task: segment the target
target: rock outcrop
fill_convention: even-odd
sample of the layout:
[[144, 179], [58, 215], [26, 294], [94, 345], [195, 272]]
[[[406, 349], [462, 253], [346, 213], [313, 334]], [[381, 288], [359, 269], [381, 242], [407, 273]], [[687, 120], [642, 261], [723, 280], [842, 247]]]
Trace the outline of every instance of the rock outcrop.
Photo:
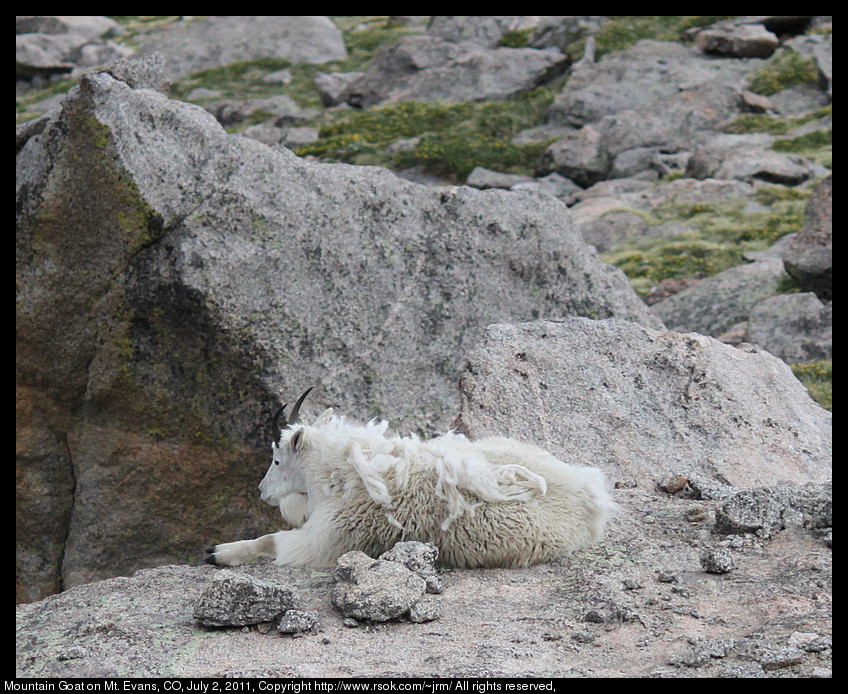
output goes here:
[[319, 64], [335, 60], [344, 60], [348, 55], [341, 32], [328, 16], [213, 16], [173, 25], [165, 31], [142, 37], [142, 44], [136, 55], [142, 57], [157, 54], [164, 56], [168, 78], [175, 79], [200, 70], [219, 67], [240, 61], [262, 58], [282, 59], [295, 63], [312, 63]]
[[490, 326], [476, 349], [470, 355], [461, 379], [462, 409], [454, 427], [474, 438], [497, 434], [529, 439], [568, 461], [600, 467], [617, 483], [658, 481], [669, 474], [701, 477], [743, 488], [788, 482], [825, 482], [831, 478], [831, 415], [812, 401], [785, 363], [756, 347], [734, 348], [702, 335], [656, 331], [626, 322], [568, 318], [560, 320]]
[[206, 111], [100, 72], [85, 76], [58, 112], [32, 131], [17, 157], [17, 380], [21, 599], [30, 599], [81, 582], [192, 556], [213, 538], [256, 535], [271, 517], [257, 506], [255, 489], [267, 463], [267, 416], [289, 394], [317, 384], [317, 406], [332, 404], [354, 418], [388, 415], [402, 431], [446, 428], [458, 408], [455, 380], [465, 354], [488, 323], [574, 314], [661, 324], [634, 294], [622, 272], [602, 263], [580, 238], [560, 201], [531, 192], [479, 191], [464, 187], [433, 189], [407, 182], [382, 169], [318, 164], [225, 131]]
[[496, 100], [531, 89], [562, 74], [570, 63], [570, 59], [555, 48], [538, 49], [528, 48], [486, 48], [473, 41], [450, 41], [427, 35], [406, 37], [374, 59], [362, 76], [352, 81], [346, 88], [341, 98], [348, 104], [361, 108], [402, 101], [441, 101], [450, 102]]
[[817, 186], [810, 199], [805, 211], [805, 223], [803, 227], [783, 254], [783, 261], [789, 274], [796, 280], [802, 289], [815, 292], [822, 301], [832, 300], [832, 235], [833, 231], [832, 200], [832, 174]]
[[[832, 17], [741, 16], [612, 52], [601, 34], [606, 16], [401, 17], [338, 23], [357, 46], [349, 55], [335, 21], [325, 17], [172, 17], [148, 23], [127, 42], [119, 25], [105, 17], [16, 16], [18, 92], [89, 71], [69, 94], [41, 94], [16, 129], [16, 600], [16, 656], [17, 677], [604, 677], [829, 677], [832, 672], [832, 417], [812, 401], [786, 364], [832, 359]], [[602, 542], [554, 562], [519, 570], [438, 571], [435, 546], [404, 542], [380, 557], [348, 555], [334, 573], [264, 563], [227, 570], [198, 565], [206, 543], [262, 535], [280, 526], [277, 509], [263, 509], [255, 489], [268, 463], [268, 418], [276, 406], [313, 385], [313, 403], [361, 420], [384, 415], [401, 431], [428, 434], [453, 425], [470, 435], [508, 434], [540, 444], [564, 459], [604, 468], [619, 508]], [[288, 151], [322, 139], [320, 107], [366, 107], [411, 98], [441, 102], [496, 100], [559, 84], [547, 121], [516, 134], [511, 143], [548, 149], [524, 176], [477, 167], [462, 188], [410, 171], [435, 187], [412, 184], [383, 169], [319, 163]], [[744, 266], [658, 281], [642, 303], [623, 274], [597, 256], [635, 243], [682, 240], [679, 257], [698, 252], [705, 212], [712, 226], [780, 237], [772, 247], [743, 252]], [[197, 86], [201, 70], [252, 60], [250, 90], [232, 94]], [[168, 99], [170, 81], [185, 76], [202, 108]], [[386, 42], [367, 66], [357, 36]], [[385, 150], [412, 152], [423, 139], [406, 134]]]

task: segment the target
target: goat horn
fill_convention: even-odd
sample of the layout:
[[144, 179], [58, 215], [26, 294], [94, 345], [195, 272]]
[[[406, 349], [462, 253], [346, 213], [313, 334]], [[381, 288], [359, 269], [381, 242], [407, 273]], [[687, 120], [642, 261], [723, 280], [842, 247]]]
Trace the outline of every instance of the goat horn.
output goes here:
[[300, 396], [293, 407], [292, 411], [287, 424], [291, 425], [296, 423], [298, 419], [299, 411], [301, 405], [305, 398], [313, 388], [311, 387]]
[[273, 415], [272, 426], [272, 434], [275, 442], [279, 443], [281, 429], [286, 426], [288, 423], [284, 414], [286, 403]]

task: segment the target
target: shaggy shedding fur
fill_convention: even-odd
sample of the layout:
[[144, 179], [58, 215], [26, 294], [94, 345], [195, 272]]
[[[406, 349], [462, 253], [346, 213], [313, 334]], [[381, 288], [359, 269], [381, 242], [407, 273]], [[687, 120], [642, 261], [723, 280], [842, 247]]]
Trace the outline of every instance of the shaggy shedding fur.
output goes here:
[[270, 554], [278, 565], [331, 566], [341, 554], [356, 549], [375, 557], [402, 541], [430, 542], [438, 546], [440, 564], [456, 567], [520, 567], [555, 559], [577, 548], [600, 540], [608, 517], [614, 508], [601, 470], [564, 463], [539, 447], [499, 436], [472, 441], [452, 432], [425, 442], [416, 437], [387, 436], [388, 423], [372, 421], [363, 426], [350, 423], [327, 410], [312, 426], [296, 424], [283, 430], [279, 442], [273, 445], [273, 462], [260, 487], [263, 500], [279, 507], [284, 519], [293, 529], [251, 540], [218, 545], [211, 549], [211, 563], [233, 566]]

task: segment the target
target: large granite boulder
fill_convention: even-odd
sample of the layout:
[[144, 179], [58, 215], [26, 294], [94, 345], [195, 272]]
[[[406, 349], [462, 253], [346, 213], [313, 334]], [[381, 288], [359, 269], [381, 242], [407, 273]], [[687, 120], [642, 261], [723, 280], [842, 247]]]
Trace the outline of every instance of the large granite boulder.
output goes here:
[[812, 292], [799, 292], [773, 296], [761, 302], [751, 311], [747, 331], [749, 340], [790, 364], [827, 360], [832, 360], [832, 302], [824, 303]]
[[265, 58], [285, 59], [292, 63], [310, 63], [319, 64], [335, 60], [344, 60], [348, 55], [341, 32], [328, 16], [211, 16], [176, 23], [161, 31], [142, 37], [138, 55], [144, 57], [158, 52], [164, 56], [170, 79], [174, 80], [200, 70], [223, 66], [234, 62]]
[[738, 323], [746, 321], [756, 305], [778, 293], [788, 277], [780, 260], [772, 257], [764, 257], [753, 262], [732, 267], [722, 272], [699, 281], [650, 307], [669, 329], [681, 332], [697, 332], [717, 338]]
[[[29, 81], [33, 78], [53, 76], [71, 72], [75, 69], [89, 68], [96, 64], [103, 65], [133, 51], [110, 40], [124, 32], [121, 26], [113, 19], [103, 16], [63, 16], [25, 15], [15, 17], [16, 39], [16, 78]], [[43, 81], [36, 79], [35, 84], [44, 85]]]
[[713, 83], [737, 85], [745, 74], [754, 68], [754, 62], [742, 60], [707, 61], [698, 51], [675, 42], [643, 40], [628, 49], [607, 54], [596, 63], [588, 62], [577, 65], [561, 93], [555, 98], [550, 110], [550, 122], [579, 127], [626, 110], [647, 106], [654, 102]]
[[[619, 505], [602, 542], [550, 563], [519, 569], [461, 570], [435, 573], [433, 545], [404, 542], [376, 558], [355, 551], [342, 556], [334, 573], [260, 563], [225, 571], [213, 567], [165, 566], [80, 586], [16, 608], [16, 676], [21, 677], [629, 677], [830, 677], [832, 670], [832, 485], [830, 477], [830, 415], [813, 403], [782, 361], [752, 348], [734, 349], [707, 337], [654, 331], [628, 322], [575, 319], [491, 326], [470, 358], [463, 382], [461, 425], [475, 435], [506, 432], [547, 446], [564, 459], [601, 466], [616, 484], [611, 494]], [[210, 617], [215, 625], [265, 622], [293, 603], [299, 608], [286, 612], [277, 630], [267, 623], [252, 627], [204, 627], [198, 618]], [[434, 627], [417, 624], [438, 617]]]
[[805, 210], [804, 226], [794, 238], [791, 244], [784, 252], [783, 261], [787, 271], [796, 281], [802, 289], [812, 291], [823, 301], [832, 300], [832, 235], [833, 229], [832, 206], [832, 174], [818, 184], [812, 195]]
[[497, 100], [536, 87], [562, 74], [570, 63], [570, 59], [555, 48], [487, 48], [473, 41], [452, 41], [428, 35], [406, 36], [376, 56], [362, 76], [352, 82], [343, 93], [342, 99], [353, 106], [367, 108], [375, 105], [403, 101], [431, 101], [450, 102]]
[[798, 484], [826, 482], [831, 476], [832, 437], [831, 414], [816, 404], [783, 361], [750, 345], [738, 349], [701, 335], [661, 332], [619, 320], [597, 321], [578, 318], [490, 326], [476, 349], [469, 356], [461, 382], [463, 405], [455, 427], [474, 438], [494, 434], [510, 435], [542, 445], [569, 462], [602, 467], [614, 483], [650, 488], [669, 474], [747, 488], [789, 482]]
[[698, 48], [709, 54], [725, 56], [765, 58], [770, 56], [780, 44], [779, 38], [762, 24], [740, 24], [733, 26], [716, 26], [705, 29], [697, 34], [695, 42]]

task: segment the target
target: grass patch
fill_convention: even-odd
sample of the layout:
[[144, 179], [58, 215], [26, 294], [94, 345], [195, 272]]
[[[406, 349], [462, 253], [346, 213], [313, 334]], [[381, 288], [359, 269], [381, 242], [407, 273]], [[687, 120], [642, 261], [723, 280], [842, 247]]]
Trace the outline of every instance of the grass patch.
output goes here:
[[[355, 163], [378, 164], [396, 169], [420, 165], [428, 172], [461, 182], [476, 165], [511, 173], [531, 173], [547, 143], [513, 145], [510, 140], [517, 132], [544, 122], [555, 92], [552, 87], [541, 87], [499, 102], [483, 103], [464, 102], [455, 104], [406, 102], [360, 111], [346, 111], [327, 114], [321, 127], [319, 141], [296, 151], [300, 155], [311, 155], [327, 160]], [[421, 138], [413, 150], [392, 155], [383, 151], [391, 142], [412, 137]]]
[[332, 137], [370, 134], [370, 140], [376, 143], [389, 143], [396, 139], [407, 138], [426, 132], [433, 131], [441, 132], [456, 127], [472, 116], [473, 104], [447, 104], [433, 103], [403, 102], [389, 106], [375, 107], [365, 111], [351, 111], [338, 114], [338, 120], [321, 128], [321, 137]]
[[78, 82], [78, 78], [68, 78], [54, 81], [42, 89], [31, 90], [20, 96], [16, 96], [16, 125], [25, 122], [41, 115], [41, 111], [30, 111], [34, 106], [43, 101], [57, 95], [65, 93]]
[[615, 248], [603, 255], [603, 260], [623, 270], [638, 294], [645, 296], [650, 289], [664, 279], [683, 279], [699, 276], [710, 276], [744, 263], [743, 255], [747, 252], [767, 249], [783, 236], [800, 229], [803, 223], [803, 213], [810, 191], [776, 185], [761, 187], [754, 196], [754, 201], [770, 209], [751, 211], [748, 198], [711, 203], [698, 203], [670, 201], [654, 209], [650, 215], [642, 215], [653, 225], [676, 221], [683, 221], [694, 231], [671, 238], [649, 239]]
[[696, 235], [689, 235], [670, 239], [661, 239], [644, 242], [634, 246], [619, 248], [604, 254], [603, 260], [624, 270], [638, 294], [644, 295], [654, 286], [664, 279], [677, 278], [686, 278], [698, 275], [710, 275], [738, 264], [742, 261], [741, 252], [729, 245], [700, 238]]
[[[787, 135], [806, 123], [816, 121], [832, 114], [832, 104], [822, 108], [814, 110], [802, 116], [785, 118], [763, 114], [747, 114], [738, 117], [724, 127], [724, 131], [730, 133], [744, 133], [761, 132], [778, 136]], [[826, 128], [794, 137], [777, 139], [770, 148], [774, 151], [802, 156], [815, 161], [832, 170], [832, 128]]]
[[499, 40], [498, 45], [501, 47], [518, 48], [522, 48], [527, 46], [530, 37], [536, 28], [531, 27], [524, 29], [519, 29], [507, 31], [502, 34]]
[[[191, 99], [193, 90], [203, 88], [213, 90], [218, 93], [213, 99], [231, 99], [235, 101], [250, 99], [259, 99], [282, 95], [290, 97], [302, 108], [311, 108], [323, 113], [323, 106], [320, 95], [314, 83], [315, 72], [326, 68], [325, 64], [321, 66], [304, 63], [291, 63], [285, 59], [271, 58], [262, 58], [253, 60], [237, 62], [196, 72], [173, 83], [169, 94], [173, 98], [202, 104], [207, 98]], [[292, 80], [286, 85], [265, 82], [263, 78], [269, 74], [286, 68], [291, 74]], [[256, 115], [241, 127], [260, 121], [260, 116]]]
[[[296, 151], [300, 156], [311, 155], [325, 160], [359, 164], [376, 164], [396, 169], [417, 166], [453, 182], [462, 182], [476, 165], [508, 173], [532, 174], [548, 142], [514, 146], [510, 140], [518, 131], [546, 122], [548, 108], [561, 85], [546, 86], [500, 102], [484, 104], [399, 104], [371, 109], [365, 112], [327, 114], [320, 123], [320, 141]], [[708, 25], [724, 17], [715, 16], [631, 16], [614, 18], [606, 23], [596, 38], [598, 55], [626, 48], [643, 39], [679, 40], [681, 33], [691, 27]], [[377, 52], [392, 44], [410, 31], [407, 27], [394, 25], [384, 18], [334, 17], [343, 32], [350, 55], [349, 61], [334, 64], [329, 68], [341, 70], [362, 69]], [[388, 155], [383, 150], [394, 141], [419, 136], [419, 142], [412, 151]], [[521, 47], [527, 44], [529, 29], [504, 33], [500, 41], [501, 46]], [[576, 55], [582, 55], [583, 46], [581, 41], [575, 45]]]
[[749, 79], [749, 89], [756, 93], [767, 96], [777, 93], [791, 87], [810, 82], [817, 83], [819, 79], [819, 72], [814, 59], [810, 58], [804, 58], [791, 49], [783, 49], [776, 52], [769, 60], [767, 65], [753, 72]]
[[[318, 65], [306, 63], [290, 63], [284, 59], [264, 58], [230, 64], [197, 72], [172, 84], [171, 96], [184, 100], [197, 88], [202, 87], [220, 92], [220, 98], [234, 99], [263, 98], [283, 94], [293, 99], [303, 108], [313, 108], [323, 112], [324, 108], [318, 91], [314, 83], [315, 72], [343, 72], [363, 70], [378, 52], [395, 43], [405, 35], [419, 31], [415, 28], [389, 21], [387, 17], [344, 16], [332, 18], [342, 33], [348, 53], [348, 58]], [[293, 77], [287, 85], [265, 83], [263, 79], [267, 74], [284, 68], [289, 70]], [[249, 122], [242, 124], [242, 128], [259, 119], [254, 118]]]
[[[606, 54], [627, 49], [639, 41], [647, 39], [666, 41], [680, 41], [682, 32], [693, 27], [705, 26], [730, 17], [728, 16], [614, 16], [602, 25], [596, 37], [596, 59]], [[576, 59], [582, 56], [586, 40], [582, 40], [569, 46], [568, 51], [572, 58]]]
[[344, 61], [338, 61], [332, 64], [333, 69], [338, 71], [361, 70], [378, 52], [394, 44], [406, 35], [418, 33], [423, 29], [392, 21], [386, 16], [369, 17], [363, 16], [334, 16], [330, 17], [342, 32], [348, 52], [348, 59]]
[[781, 152], [794, 153], [803, 153], [810, 150], [825, 147], [832, 147], [832, 129], [816, 131], [793, 138], [777, 140], [771, 147], [772, 150]]
[[770, 148], [775, 151], [801, 156], [812, 160], [832, 170], [832, 129], [814, 131], [792, 138], [787, 138], [776, 140]]
[[455, 182], [463, 182], [474, 168], [478, 166], [503, 172], [530, 175], [545, 149], [545, 144], [537, 143], [518, 145], [477, 132], [463, 133], [452, 132], [424, 136], [413, 152], [398, 154], [395, 165], [398, 169], [419, 165], [429, 172]]
[[771, 185], [769, 186], [761, 186], [753, 195], [754, 200], [760, 204], [769, 206], [789, 201], [803, 201], [805, 205], [809, 197], [809, 192], [802, 189], [800, 190], [792, 187], [779, 185]]
[[270, 85], [262, 82], [262, 78], [272, 72], [285, 68], [289, 68], [291, 64], [286, 59], [263, 58], [237, 62], [196, 72], [175, 82], [171, 88], [171, 97], [184, 100], [196, 89], [203, 88], [220, 91], [223, 97], [234, 97], [245, 98], [266, 96], [280, 91], [279, 85]]
[[149, 32], [165, 28], [171, 24], [179, 22], [183, 24], [194, 21], [200, 18], [199, 16], [188, 19], [181, 16], [109, 16], [120, 24], [126, 33], [112, 39], [131, 48], [137, 48], [141, 45], [138, 37]]
[[813, 110], [803, 116], [791, 117], [780, 117], [763, 114], [746, 114], [738, 117], [723, 127], [724, 132], [740, 134], [755, 132], [762, 132], [775, 135], [784, 135], [809, 122], [814, 121], [832, 114], [832, 104], [818, 109]]
[[795, 375], [807, 389], [814, 401], [827, 410], [832, 411], [832, 360], [790, 365]]

